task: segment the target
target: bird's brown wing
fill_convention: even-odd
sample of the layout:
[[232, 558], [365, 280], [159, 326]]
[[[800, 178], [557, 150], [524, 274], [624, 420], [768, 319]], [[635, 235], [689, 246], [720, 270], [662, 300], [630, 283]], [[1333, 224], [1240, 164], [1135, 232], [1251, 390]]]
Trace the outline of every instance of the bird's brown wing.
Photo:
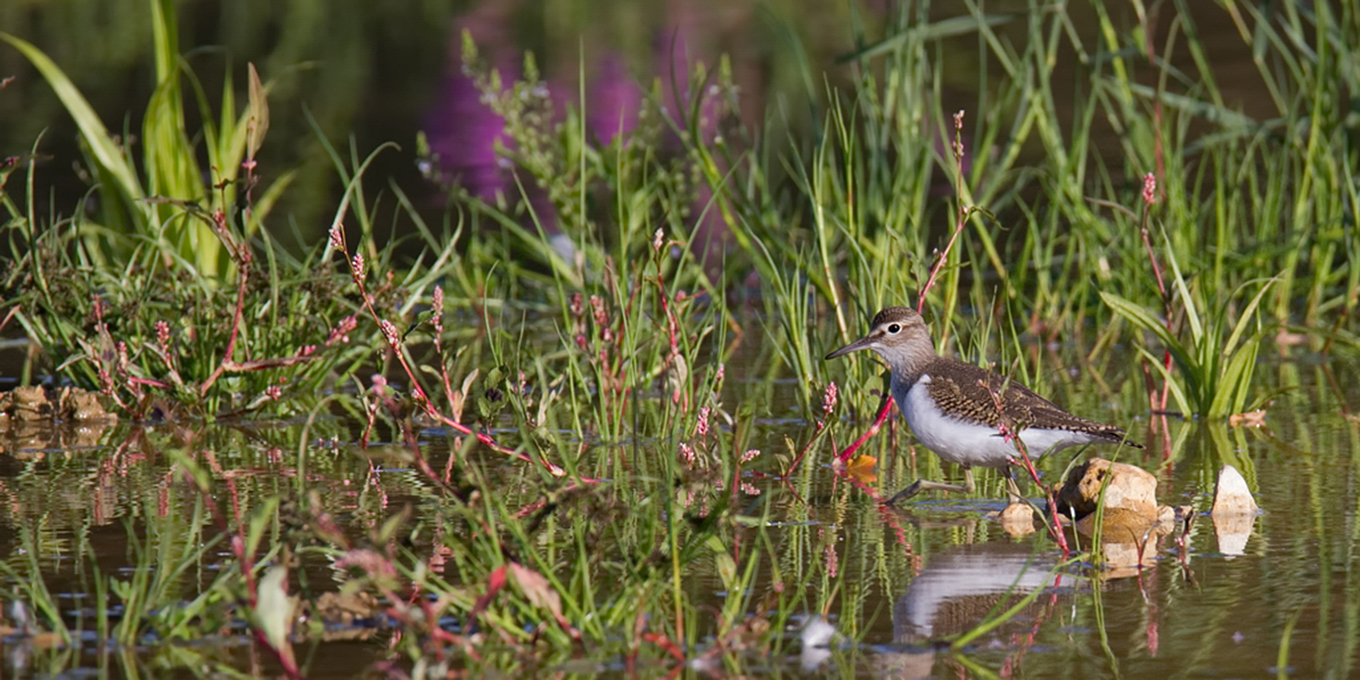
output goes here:
[[[1018, 382], [972, 364], [950, 359], [946, 365], [942, 360], [929, 372], [931, 379], [929, 394], [944, 411], [957, 414], [961, 417], [998, 427], [1002, 422], [1001, 413], [1016, 431], [1029, 427], [1070, 430], [1089, 433], [1112, 442], [1124, 441], [1126, 432], [1121, 428], [1071, 414]], [[996, 410], [998, 401], [1002, 410]]]

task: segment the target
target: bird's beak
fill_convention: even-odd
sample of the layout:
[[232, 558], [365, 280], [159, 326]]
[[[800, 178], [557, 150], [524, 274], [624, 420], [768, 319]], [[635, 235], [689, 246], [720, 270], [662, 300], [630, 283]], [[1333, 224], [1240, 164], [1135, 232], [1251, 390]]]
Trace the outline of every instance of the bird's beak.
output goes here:
[[857, 351], [868, 349], [872, 343], [871, 338], [866, 336], [840, 348], [826, 355], [825, 359], [830, 360]]

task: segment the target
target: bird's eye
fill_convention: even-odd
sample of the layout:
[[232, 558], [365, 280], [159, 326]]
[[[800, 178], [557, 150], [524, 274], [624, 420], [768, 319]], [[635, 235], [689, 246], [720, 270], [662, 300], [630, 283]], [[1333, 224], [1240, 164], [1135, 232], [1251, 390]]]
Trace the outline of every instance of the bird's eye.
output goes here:
[[889, 333], [896, 334], [901, 330], [901, 325], [894, 323], [889, 325], [887, 329]]

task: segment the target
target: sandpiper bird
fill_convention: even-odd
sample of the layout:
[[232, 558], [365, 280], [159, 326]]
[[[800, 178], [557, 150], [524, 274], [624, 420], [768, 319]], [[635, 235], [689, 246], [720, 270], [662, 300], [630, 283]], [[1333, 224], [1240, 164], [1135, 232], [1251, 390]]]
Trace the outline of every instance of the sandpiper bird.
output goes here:
[[1003, 435], [1003, 428], [1017, 434], [1032, 458], [1073, 445], [1092, 443], [1124, 443], [1142, 449], [1141, 445], [1127, 439], [1124, 429], [1073, 415], [1014, 381], [976, 365], [938, 355], [921, 314], [907, 307], [889, 307], [875, 315], [868, 335], [829, 354], [827, 360], [869, 348], [885, 359], [891, 372], [891, 393], [915, 436], [942, 459], [965, 467], [964, 486], [918, 480], [888, 501], [892, 503], [928, 489], [973, 492], [972, 466], [1004, 469], [1012, 494], [1018, 495], [1008, 463], [1019, 458], [1017, 446]]

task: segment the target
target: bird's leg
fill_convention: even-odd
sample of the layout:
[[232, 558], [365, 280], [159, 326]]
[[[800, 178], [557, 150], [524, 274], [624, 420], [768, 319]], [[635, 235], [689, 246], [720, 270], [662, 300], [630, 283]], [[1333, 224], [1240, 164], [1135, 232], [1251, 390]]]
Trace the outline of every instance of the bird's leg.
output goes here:
[[910, 498], [923, 491], [931, 490], [950, 491], [971, 494], [975, 491], [975, 483], [970, 467], [964, 467], [965, 481], [964, 485], [958, 485], [919, 479], [889, 499], [886, 504], [890, 506]]
[[1024, 503], [1025, 499], [1019, 488], [1012, 469], [1009, 465], [1004, 469], [1004, 473], [1007, 483], [1007, 490], [1011, 503]]

